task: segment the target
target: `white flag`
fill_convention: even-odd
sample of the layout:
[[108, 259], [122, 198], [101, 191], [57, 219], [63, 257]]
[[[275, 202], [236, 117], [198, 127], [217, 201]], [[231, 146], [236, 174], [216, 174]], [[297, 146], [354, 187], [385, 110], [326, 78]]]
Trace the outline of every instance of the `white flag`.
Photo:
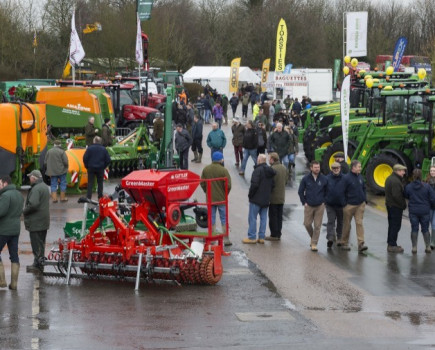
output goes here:
[[135, 53], [136, 60], [139, 65], [142, 65], [144, 61], [143, 56], [143, 51], [141, 31], [141, 24], [138, 13], [137, 16], [137, 26], [136, 45], [136, 55]]
[[73, 66], [80, 63], [84, 57], [85, 56], [85, 52], [79, 38], [75, 25], [75, 9], [74, 9], [71, 26], [70, 52], [70, 54], [69, 59], [72, 66]]
[[367, 40], [368, 12], [347, 12], [346, 15], [346, 55], [353, 57], [358, 57], [367, 56]]
[[350, 100], [350, 75], [347, 75], [343, 81], [341, 91], [341, 120], [342, 128], [343, 142], [345, 161], [347, 161], [348, 144], [349, 122]]

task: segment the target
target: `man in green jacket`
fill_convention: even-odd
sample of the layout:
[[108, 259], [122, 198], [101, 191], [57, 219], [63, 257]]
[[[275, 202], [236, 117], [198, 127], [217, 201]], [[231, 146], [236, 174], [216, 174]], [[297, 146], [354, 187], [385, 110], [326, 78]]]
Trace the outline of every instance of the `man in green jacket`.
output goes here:
[[[222, 152], [217, 151], [212, 154], [212, 163], [204, 168], [202, 173], [201, 178], [204, 179], [227, 178], [227, 190], [229, 195], [231, 188], [231, 178], [229, 172], [224, 166], [224, 160]], [[229, 233], [226, 229], [226, 215], [227, 209], [225, 203], [223, 204], [218, 204], [212, 205], [212, 232], [216, 232], [215, 222], [216, 224], [216, 212], [218, 209], [222, 228], [225, 232], [224, 243], [227, 246], [232, 244], [228, 237]], [[211, 201], [214, 203], [226, 201], [225, 190], [225, 181], [211, 181]], [[207, 195], [207, 182], [201, 182], [201, 187]]]
[[69, 200], [66, 197], [66, 190], [67, 184], [66, 179], [66, 175], [68, 171], [68, 159], [66, 153], [62, 148], [60, 140], [54, 140], [54, 147], [49, 150], [46, 154], [44, 162], [46, 169], [45, 174], [50, 177], [51, 185], [51, 195], [53, 203], [58, 203], [57, 194], [57, 188], [60, 183], [60, 201], [65, 202]]
[[50, 224], [49, 201], [50, 195], [49, 190], [43, 181], [41, 172], [38, 170], [34, 170], [28, 175], [31, 183], [31, 188], [27, 196], [23, 213], [25, 227], [29, 232], [34, 260], [33, 264], [27, 267], [27, 272], [43, 272], [43, 264], [45, 253], [45, 245], [46, 237]]
[[[23, 198], [21, 194], [12, 183], [11, 178], [6, 175], [0, 177], [0, 254], [5, 245], [7, 244], [11, 262], [11, 282], [8, 289], [17, 290], [17, 285], [20, 263], [19, 265], [18, 244], [21, 224], [20, 223], [20, 218], [23, 206]], [[4, 267], [0, 256], [0, 289], [7, 286]]]
[[94, 137], [97, 136], [97, 135], [99, 131], [94, 125], [95, 119], [94, 117], [90, 117], [88, 123], [85, 127], [85, 136], [86, 146], [92, 145]]
[[265, 238], [265, 240], [272, 241], [279, 241], [281, 237], [282, 224], [283, 220], [283, 208], [285, 201], [285, 189], [287, 178], [287, 169], [280, 163], [278, 154], [274, 152], [269, 154], [269, 161], [270, 165], [275, 172], [274, 179], [274, 186], [271, 193], [269, 209], [269, 226], [271, 234], [270, 236]]

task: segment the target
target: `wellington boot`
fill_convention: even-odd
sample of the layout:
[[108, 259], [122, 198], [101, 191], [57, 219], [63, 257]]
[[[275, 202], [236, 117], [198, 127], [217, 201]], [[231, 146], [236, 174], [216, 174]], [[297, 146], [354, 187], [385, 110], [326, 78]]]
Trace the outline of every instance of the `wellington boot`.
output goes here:
[[430, 243], [432, 251], [434, 248], [435, 250], [435, 230], [432, 230], [431, 237], [431, 243]]
[[202, 153], [198, 153], [198, 158], [196, 162], [197, 163], [201, 163], [202, 157]]
[[4, 266], [2, 262], [0, 262], [0, 288], [7, 287], [7, 284], [5, 274]]
[[57, 193], [58, 192], [53, 192], [51, 193], [52, 201], [53, 203], [57, 203], [58, 202]]
[[425, 253], [431, 253], [430, 239], [431, 237], [430, 238], [430, 234], [429, 232], [425, 232], [424, 234], [423, 232], [423, 235], [425, 243], [426, 248], [425, 249]]
[[19, 272], [20, 264], [18, 263], [12, 263], [11, 266], [11, 282], [8, 289], [15, 290], [17, 289], [17, 285]]
[[198, 158], [198, 152], [196, 151], [192, 152], [194, 153], [194, 158], [190, 161], [193, 162], [197, 162]]
[[67, 202], [68, 200], [67, 196], [66, 198], [66, 194], [65, 192], [61, 192], [60, 195], [60, 201], [63, 202]]
[[411, 232], [412, 251], [413, 254], [416, 254], [417, 252], [418, 233], [419, 232]]

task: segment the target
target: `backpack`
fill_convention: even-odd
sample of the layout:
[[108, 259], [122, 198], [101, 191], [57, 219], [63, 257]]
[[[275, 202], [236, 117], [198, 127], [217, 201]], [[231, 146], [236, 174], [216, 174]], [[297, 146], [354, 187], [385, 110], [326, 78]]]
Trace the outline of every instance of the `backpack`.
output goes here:
[[263, 133], [260, 129], [258, 132], [258, 147], [263, 147], [265, 144], [264, 140]]

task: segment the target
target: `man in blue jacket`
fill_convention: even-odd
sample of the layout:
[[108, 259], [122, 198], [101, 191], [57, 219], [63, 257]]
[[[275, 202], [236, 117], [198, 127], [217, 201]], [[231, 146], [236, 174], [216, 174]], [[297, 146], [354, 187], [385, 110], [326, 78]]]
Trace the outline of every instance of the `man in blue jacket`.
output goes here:
[[[300, 184], [298, 192], [301, 202], [304, 207], [304, 225], [311, 239], [311, 243], [310, 246], [312, 251], [317, 252], [317, 243], [318, 243], [325, 206], [324, 204], [327, 186], [327, 177], [320, 173], [320, 162], [313, 160], [310, 165], [310, 173], [304, 176]], [[314, 224], [314, 230], [313, 227], [313, 222]]]
[[327, 188], [327, 192], [325, 200], [327, 216], [328, 220], [327, 225], [327, 248], [332, 248], [334, 241], [337, 241], [337, 246], [341, 246], [340, 242], [342, 237], [343, 219], [343, 213], [342, 194], [338, 191], [340, 183], [342, 179], [341, 167], [338, 162], [334, 162], [331, 166], [332, 171], [327, 176], [328, 183]]
[[355, 218], [356, 230], [358, 245], [358, 251], [362, 252], [368, 249], [364, 242], [364, 234], [363, 219], [366, 202], [366, 189], [364, 181], [361, 175], [361, 163], [355, 159], [351, 163], [351, 168], [349, 173], [344, 176], [338, 191], [344, 195], [345, 205], [343, 209], [343, 223], [342, 250], [350, 251], [349, 240], [351, 225], [351, 221], [353, 217]]
[[85, 152], [83, 157], [83, 161], [88, 173], [87, 196], [88, 200], [92, 198], [92, 193], [94, 182], [94, 177], [98, 178], [97, 179], [97, 186], [98, 198], [101, 198], [103, 195], [103, 187], [104, 171], [110, 163], [111, 160], [107, 150], [102, 144], [102, 140], [99, 136], [95, 136], [92, 145], [88, 146]]

